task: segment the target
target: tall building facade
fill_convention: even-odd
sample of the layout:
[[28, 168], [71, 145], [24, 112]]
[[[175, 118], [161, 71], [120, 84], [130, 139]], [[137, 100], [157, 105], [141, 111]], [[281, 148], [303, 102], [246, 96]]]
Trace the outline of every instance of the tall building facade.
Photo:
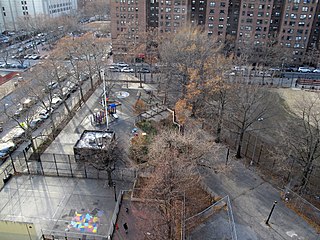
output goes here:
[[111, 17], [112, 38], [114, 39], [123, 32], [122, 26], [130, 24], [134, 19], [128, 17], [130, 14], [130, 8], [123, 7], [134, 3], [137, 7], [136, 11], [140, 17], [136, 19], [142, 32], [150, 27], [157, 28], [160, 32], [175, 32], [179, 28], [188, 24], [202, 27], [207, 33], [223, 42], [231, 42], [236, 46], [243, 44], [262, 45], [271, 39], [278, 44], [282, 45], [290, 51], [296, 64], [303, 64], [305, 53], [316, 50], [319, 51], [320, 31], [320, 4], [319, 0], [213, 0], [147, 0], [143, 1], [135, 0], [114, 0], [111, 4], [112, 19]]
[[6, 31], [19, 30], [21, 23], [24, 19], [30, 18], [43, 15], [51, 17], [55, 17], [64, 14], [69, 14], [77, 9], [77, 0], [0, 0], [0, 15], [1, 13], [0, 22], [0, 28], [1, 32]]

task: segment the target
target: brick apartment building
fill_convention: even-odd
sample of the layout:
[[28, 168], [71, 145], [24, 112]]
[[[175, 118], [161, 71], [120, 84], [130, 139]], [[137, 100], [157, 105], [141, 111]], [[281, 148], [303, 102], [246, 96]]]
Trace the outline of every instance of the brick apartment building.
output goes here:
[[[113, 0], [111, 3], [111, 29], [112, 37], [114, 42], [120, 35], [125, 36], [129, 39], [138, 39], [139, 32], [145, 31], [149, 28], [157, 28], [159, 33], [166, 32], [174, 32], [181, 27], [188, 24], [202, 26], [204, 30], [210, 35], [216, 37], [223, 42], [227, 40], [239, 45], [246, 43], [251, 43], [257, 45], [263, 45], [271, 38], [276, 39], [279, 44], [289, 49], [296, 64], [302, 64], [305, 55], [319, 51], [320, 45], [320, 4], [319, 0], [217, 0], [213, 1], [209, 0], [147, 0], [143, 1], [139, 0]], [[115, 52], [118, 47], [114, 47]]]

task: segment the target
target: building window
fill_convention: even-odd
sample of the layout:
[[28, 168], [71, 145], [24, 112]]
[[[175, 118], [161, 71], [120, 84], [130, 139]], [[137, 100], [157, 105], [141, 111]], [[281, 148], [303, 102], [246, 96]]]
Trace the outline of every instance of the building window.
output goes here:
[[300, 17], [300, 19], [306, 19], [307, 15], [305, 14], [301, 14]]
[[295, 14], [291, 14], [290, 17], [292, 19], [296, 19], [297, 17], [297, 15]]
[[211, 1], [209, 5], [210, 7], [214, 7], [215, 6], [215, 2]]

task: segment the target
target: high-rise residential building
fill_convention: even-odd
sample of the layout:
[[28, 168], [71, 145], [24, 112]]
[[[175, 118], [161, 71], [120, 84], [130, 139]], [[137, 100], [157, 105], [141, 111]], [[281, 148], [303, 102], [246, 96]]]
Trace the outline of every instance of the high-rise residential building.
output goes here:
[[229, 6], [229, 0], [224, 0], [226, 1], [206, 1], [206, 17], [204, 22], [203, 23], [205, 26], [205, 31], [207, 31], [208, 35], [216, 37], [221, 41], [224, 41], [227, 31], [228, 12]]
[[[147, 6], [146, 1], [132, 0], [115, 0], [111, 2], [111, 31], [113, 46], [113, 51], [116, 53], [121, 49], [125, 47], [128, 42], [135, 42], [139, 41], [139, 33], [146, 32], [147, 28], [147, 23], [149, 16], [147, 19]], [[150, 2], [155, 2], [154, 0]]]
[[288, 48], [292, 48], [293, 57], [294, 62], [302, 62], [304, 55], [308, 49], [309, 39], [312, 33], [312, 29], [313, 25], [316, 20], [317, 16], [316, 11], [319, 4], [318, 1], [306, 0], [296, 0], [292, 1], [286, 1], [283, 7], [284, 9], [283, 16], [280, 25], [279, 40], [280, 44]]
[[77, 0], [0, 0], [0, 15], [1, 13], [0, 22], [0, 32], [7, 31], [18, 30], [22, 27], [20, 23], [29, 18], [40, 16], [45, 16], [54, 17], [59, 16], [63, 14], [69, 14], [77, 9]]
[[159, 3], [159, 31], [162, 32], [175, 32], [180, 28], [186, 25], [188, 21], [187, 10], [188, 12], [188, 1], [186, 0], [173, 0], [171, 1], [158, 1]]
[[[134, 0], [114, 0], [111, 5], [112, 19], [111, 23], [112, 27], [112, 38], [115, 39], [119, 34], [123, 34], [128, 31], [123, 29], [129, 24], [138, 23], [138, 27], [139, 31], [144, 31], [149, 28], [157, 28], [160, 32], [175, 32], [179, 28], [188, 24], [202, 27], [205, 32], [221, 41], [228, 42], [232, 41], [234, 46], [239, 46], [246, 43], [259, 46], [265, 44], [271, 39], [275, 43], [279, 44], [288, 49], [292, 53], [292, 57], [297, 65], [303, 63], [305, 52], [319, 50], [320, 34], [320, 4], [319, 0], [213, 0], [148, 0], [144, 1]], [[130, 17], [132, 13], [131, 5], [136, 5], [135, 13], [137, 13], [135, 18]]]

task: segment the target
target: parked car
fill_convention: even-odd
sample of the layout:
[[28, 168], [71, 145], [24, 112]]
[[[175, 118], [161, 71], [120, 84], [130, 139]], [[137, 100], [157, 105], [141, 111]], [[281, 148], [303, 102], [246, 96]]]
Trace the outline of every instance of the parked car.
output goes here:
[[125, 67], [121, 69], [121, 72], [129, 73], [133, 73], [134, 71], [134, 69], [127, 67]]
[[122, 68], [125, 67], [129, 67], [129, 65], [127, 63], [123, 62], [117, 62], [119, 63], [115, 63], [114, 65]]
[[320, 73], [320, 69], [318, 68], [319, 69], [315, 69], [314, 68], [313, 73]]
[[28, 54], [24, 56], [24, 59], [29, 59], [29, 57], [33, 56], [30, 54]]
[[50, 115], [53, 111], [53, 109], [44, 109], [40, 110], [40, 111], [38, 115], [38, 117], [44, 120], [48, 118], [49, 118]]
[[52, 98], [51, 105], [53, 108], [57, 108], [62, 102], [62, 100], [59, 96], [55, 96]]
[[45, 90], [45, 92], [49, 92], [49, 91], [54, 89], [58, 87], [58, 83], [54, 81], [52, 82], [50, 82], [47, 86]]
[[136, 71], [138, 72], [145, 73], [150, 73], [150, 70], [147, 68], [140, 68]]
[[29, 124], [30, 128], [34, 129], [38, 128], [41, 123], [42, 123], [43, 119], [39, 117], [40, 118], [36, 118], [31, 121], [30, 122]]
[[40, 56], [36, 55], [32, 55], [31, 58], [32, 60], [36, 60], [40, 58]]
[[75, 83], [68, 81], [65, 86], [66, 87], [72, 92], [75, 92], [77, 89], [77, 85]]
[[0, 132], [4, 131], [3, 130], [3, 122], [0, 122]]
[[19, 103], [18, 108], [14, 113], [15, 118], [16, 117], [20, 117], [21, 113], [23, 113], [25, 109], [24, 109]]
[[110, 66], [109, 69], [111, 72], [120, 72], [121, 69], [119, 67], [115, 66]]
[[2, 161], [2, 162], [6, 160], [9, 155], [16, 147], [16, 146], [12, 141], [8, 141], [10, 142], [0, 143], [0, 161]]
[[299, 67], [298, 70], [298, 72], [306, 73], [310, 73], [311, 71], [312, 70], [307, 67]]

